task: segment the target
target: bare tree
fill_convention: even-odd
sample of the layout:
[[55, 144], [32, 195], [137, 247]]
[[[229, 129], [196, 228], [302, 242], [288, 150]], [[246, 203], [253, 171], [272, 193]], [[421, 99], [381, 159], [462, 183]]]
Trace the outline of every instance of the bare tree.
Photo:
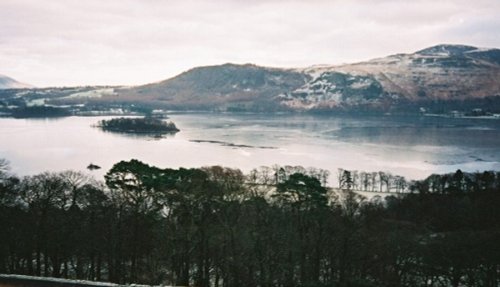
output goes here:
[[322, 185], [326, 187], [328, 183], [328, 178], [329, 180], [330, 173], [329, 171], [324, 169], [320, 169], [320, 180], [322, 184]]
[[353, 189], [354, 185], [353, 176], [352, 177], [352, 172], [348, 170], [344, 170], [342, 174], [342, 176], [340, 180], [340, 186], [342, 189], [349, 190], [349, 191]]
[[361, 183], [364, 191], [367, 191], [371, 181], [371, 174], [366, 172], [362, 172], [360, 173]]
[[344, 169], [340, 168], [338, 168], [337, 174], [338, 188], [340, 189], [342, 186], [342, 180], [344, 172]]
[[259, 169], [259, 179], [260, 183], [264, 185], [268, 185], [271, 184], [272, 178], [272, 169], [266, 166], [261, 166]]
[[359, 187], [361, 186], [360, 181], [360, 176], [358, 171], [356, 170], [354, 171], [352, 171], [352, 175], [353, 187], [354, 190], [358, 190], [362, 189]]
[[371, 176], [371, 191], [375, 191], [376, 186], [377, 182], [377, 177], [378, 173], [376, 172], [372, 172], [370, 178]]
[[407, 183], [405, 178], [401, 176], [395, 176], [394, 179], [394, 183], [396, 190], [396, 192], [404, 192], [407, 186]]
[[10, 171], [10, 166], [9, 162], [5, 159], [4, 158], [0, 158], [0, 179], [4, 178], [7, 176], [9, 169]]

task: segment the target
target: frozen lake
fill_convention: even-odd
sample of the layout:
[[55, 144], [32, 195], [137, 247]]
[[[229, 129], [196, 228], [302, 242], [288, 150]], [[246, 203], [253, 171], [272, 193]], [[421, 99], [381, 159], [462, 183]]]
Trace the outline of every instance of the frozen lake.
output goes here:
[[74, 117], [43, 120], [0, 118], [0, 157], [10, 161], [13, 172], [22, 175], [32, 174], [48, 170], [57, 171], [70, 169], [86, 171], [86, 166], [91, 163], [99, 165], [103, 169], [91, 172], [99, 179], [116, 162], [134, 158], [159, 167], [195, 167], [218, 165], [239, 168], [245, 171], [264, 165], [298, 165], [328, 169], [334, 174], [338, 168], [365, 171], [387, 171], [414, 179], [424, 178], [432, 173], [452, 172], [459, 168], [465, 171], [500, 170], [500, 121], [491, 119], [466, 119], [427, 117], [402, 117], [390, 116], [382, 117], [238, 114], [180, 113], [169, 116], [182, 131], [177, 134], [158, 139], [142, 136], [133, 136], [104, 132], [92, 126], [105, 117]]

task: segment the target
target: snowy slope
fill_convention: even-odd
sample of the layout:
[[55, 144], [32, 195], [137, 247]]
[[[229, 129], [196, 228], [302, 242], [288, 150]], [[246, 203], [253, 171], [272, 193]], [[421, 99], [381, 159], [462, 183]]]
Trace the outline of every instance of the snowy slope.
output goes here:
[[302, 69], [300, 71], [311, 76], [312, 80], [297, 89], [281, 95], [282, 104], [293, 109], [321, 109], [337, 107], [376, 107], [383, 108], [397, 103], [406, 102], [416, 103], [420, 102], [480, 99], [486, 97], [500, 95], [500, 49], [487, 49], [461, 45], [438, 45], [410, 54], [399, 54], [359, 63], [336, 66], [325, 66]]
[[27, 88], [31, 88], [33, 87], [27, 84], [21, 83], [9, 77], [2, 75], [0, 75], [0, 89], [14, 89]]

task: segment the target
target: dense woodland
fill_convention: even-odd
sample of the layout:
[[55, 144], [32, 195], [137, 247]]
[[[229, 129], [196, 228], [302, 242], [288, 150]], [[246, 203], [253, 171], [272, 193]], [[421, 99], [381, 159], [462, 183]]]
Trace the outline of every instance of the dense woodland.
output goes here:
[[[7, 161], [0, 161], [0, 273], [11, 273], [129, 283], [205, 286], [499, 286], [500, 279], [500, 173], [488, 171], [469, 174], [458, 171], [452, 174], [433, 175], [422, 181], [406, 182], [403, 178], [380, 173], [366, 173], [338, 170], [339, 188], [327, 188], [328, 171], [291, 167], [260, 168], [245, 175], [241, 171], [217, 166], [197, 169], [160, 169], [135, 160], [118, 162], [106, 175], [104, 184], [78, 172], [44, 173], [20, 178], [9, 173]], [[350, 190], [401, 191], [384, 199], [378, 196], [368, 201]]]

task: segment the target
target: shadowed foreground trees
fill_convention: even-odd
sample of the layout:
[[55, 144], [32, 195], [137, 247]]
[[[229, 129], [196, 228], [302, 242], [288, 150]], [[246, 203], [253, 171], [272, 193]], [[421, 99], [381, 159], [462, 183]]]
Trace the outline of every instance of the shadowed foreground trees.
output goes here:
[[3, 161], [0, 176], [0, 273], [11, 273], [132, 283], [208, 286], [497, 286], [500, 282], [500, 174], [489, 171], [471, 174], [460, 172], [444, 175], [433, 175], [422, 181], [413, 182], [407, 189], [415, 192], [369, 201], [348, 190], [356, 186], [364, 190], [376, 189], [380, 181], [374, 182], [373, 178], [381, 178], [383, 187], [392, 181], [399, 191], [404, 190], [401, 177], [377, 173], [342, 172], [339, 176], [344, 192], [336, 193], [325, 186], [327, 173], [321, 170], [292, 167], [277, 167], [254, 170], [247, 177], [238, 170], [215, 166], [198, 169], [159, 169], [135, 160], [119, 162], [105, 175], [105, 185], [76, 172], [47, 173], [21, 178], [9, 175], [7, 162]]

